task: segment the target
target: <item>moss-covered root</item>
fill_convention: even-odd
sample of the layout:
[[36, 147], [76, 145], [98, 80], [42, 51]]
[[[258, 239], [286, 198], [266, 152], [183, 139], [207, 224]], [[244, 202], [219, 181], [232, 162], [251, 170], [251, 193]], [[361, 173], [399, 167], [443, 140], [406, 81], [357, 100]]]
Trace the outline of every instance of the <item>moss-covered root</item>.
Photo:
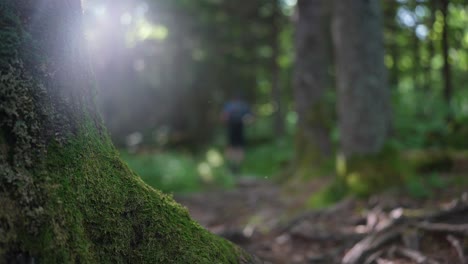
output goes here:
[[351, 194], [359, 196], [364, 196], [401, 184], [409, 177], [413, 174], [410, 166], [402, 159], [400, 154], [394, 150], [385, 149], [381, 153], [370, 155], [356, 155], [346, 158], [342, 156], [337, 156], [336, 169], [339, 181], [346, 186], [347, 191]]
[[[43, 190], [42, 198], [48, 201], [44, 204], [41, 224], [36, 226], [37, 233], [27, 232], [20, 223], [11, 223], [11, 227], [5, 234], [11, 237], [9, 245], [3, 245], [4, 250], [1, 258], [11, 260], [21, 255], [30, 256], [41, 263], [261, 263], [259, 261], [231, 243], [208, 232], [190, 218], [186, 209], [175, 203], [173, 199], [147, 186], [122, 163], [116, 151], [108, 144], [90, 131], [83, 132], [77, 138], [62, 146], [56, 145], [49, 148], [47, 158], [42, 169], [36, 172], [36, 177], [44, 177], [46, 183]], [[26, 217], [25, 221], [31, 220]]]

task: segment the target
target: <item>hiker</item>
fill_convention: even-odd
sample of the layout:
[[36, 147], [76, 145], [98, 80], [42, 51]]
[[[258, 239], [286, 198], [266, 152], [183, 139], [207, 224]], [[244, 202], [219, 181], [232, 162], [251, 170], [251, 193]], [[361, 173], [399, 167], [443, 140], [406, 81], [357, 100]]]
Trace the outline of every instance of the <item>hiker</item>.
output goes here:
[[238, 94], [234, 98], [226, 103], [223, 109], [221, 119], [226, 125], [228, 145], [226, 151], [226, 156], [228, 160], [231, 169], [233, 173], [238, 173], [240, 169], [241, 164], [244, 159], [244, 152], [245, 142], [244, 127], [245, 123], [251, 122], [254, 119], [249, 106]]

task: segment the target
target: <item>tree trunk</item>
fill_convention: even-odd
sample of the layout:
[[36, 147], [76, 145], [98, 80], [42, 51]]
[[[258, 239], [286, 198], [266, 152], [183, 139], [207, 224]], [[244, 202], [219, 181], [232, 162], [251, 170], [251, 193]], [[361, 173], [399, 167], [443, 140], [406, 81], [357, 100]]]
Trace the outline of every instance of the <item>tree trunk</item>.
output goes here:
[[449, 41], [448, 37], [449, 33], [448, 18], [448, 10], [449, 0], [441, 0], [441, 10], [443, 17], [442, 45], [442, 49], [444, 64], [442, 70], [442, 74], [444, 82], [444, 87], [443, 92], [447, 107], [448, 111], [447, 119], [450, 120], [452, 116], [451, 115], [451, 105], [453, 90], [451, 78], [451, 67], [449, 59]]
[[414, 90], [419, 92], [421, 87], [420, 76], [421, 71], [420, 67], [421, 63], [420, 54], [420, 40], [416, 33], [417, 24], [412, 30], [412, 34], [413, 62], [413, 86]]
[[93, 99], [94, 93], [92, 75], [89, 70], [81, 26], [81, 9], [79, 0], [9, 0], [0, 2], [0, 37], [1, 41], [0, 68], [0, 205], [0, 259], [8, 263], [180, 263], [255, 263], [254, 259], [232, 244], [209, 233], [190, 218], [188, 212], [169, 197], [145, 185], [121, 160], [112, 145], [95, 110]]
[[[420, 54], [421, 50], [421, 42], [417, 34], [417, 29], [418, 25], [420, 25], [419, 17], [415, 16], [415, 25], [410, 30], [412, 45], [412, 54], [413, 56], [412, 69], [413, 89], [418, 92], [420, 91], [421, 85], [420, 72], [421, 74], [421, 58]], [[419, 4], [415, 1], [411, 1], [408, 5], [409, 8], [414, 12], [414, 11], [418, 5]]]
[[280, 48], [279, 44], [280, 42], [279, 35], [281, 31], [280, 24], [281, 13], [280, 8], [280, 4], [278, 0], [275, 0], [273, 4], [272, 24], [271, 33], [272, 48], [271, 69], [271, 76], [272, 98], [275, 105], [276, 110], [274, 114], [274, 130], [277, 137], [282, 137], [285, 131], [284, 116], [282, 100], [282, 95], [280, 77], [280, 68], [278, 63], [278, 59], [280, 52]]
[[433, 59], [435, 55], [435, 51], [434, 44], [432, 40], [432, 37], [434, 33], [434, 25], [436, 17], [436, 10], [437, 6], [435, 2], [433, 1], [428, 1], [427, 6], [430, 11], [430, 14], [428, 19], [428, 23], [429, 33], [427, 41], [428, 61], [427, 59], [426, 64], [424, 67], [424, 81], [423, 86], [426, 93], [431, 91], [432, 81], [432, 59]]
[[340, 144], [342, 153], [347, 157], [355, 155], [375, 154], [380, 152], [389, 134], [390, 128], [390, 95], [387, 84], [387, 77], [383, 59], [384, 55], [382, 28], [382, 18], [379, 1], [356, 1], [334, 0], [333, 33], [337, 74], [339, 130], [341, 139]]
[[329, 33], [329, 5], [326, 0], [299, 0], [297, 8], [298, 15], [296, 23], [295, 44], [296, 50], [295, 61], [294, 84], [294, 97], [298, 116], [297, 153], [300, 164], [298, 166], [302, 166], [306, 167], [310, 166], [319, 165], [323, 159], [331, 156], [332, 148], [330, 137], [330, 133], [333, 122], [333, 104], [328, 102], [325, 97], [326, 92], [330, 85], [329, 71], [330, 63], [329, 48], [328, 50], [330, 36]]
[[396, 16], [398, 9], [401, 5], [396, 1], [390, 1], [385, 3], [384, 22], [385, 22], [384, 27], [388, 29], [389, 33], [387, 37], [384, 42], [388, 44], [389, 55], [391, 56], [393, 62], [391, 67], [389, 77], [389, 82], [391, 89], [398, 89], [399, 83], [400, 72], [398, 67], [399, 57], [400, 59], [399, 53], [400, 49], [398, 41], [395, 37], [398, 33], [398, 25], [396, 20]]

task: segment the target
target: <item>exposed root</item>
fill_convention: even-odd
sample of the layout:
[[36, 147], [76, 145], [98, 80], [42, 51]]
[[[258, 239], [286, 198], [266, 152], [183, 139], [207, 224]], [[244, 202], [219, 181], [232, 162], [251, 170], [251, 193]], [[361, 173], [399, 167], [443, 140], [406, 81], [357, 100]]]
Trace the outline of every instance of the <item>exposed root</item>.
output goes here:
[[[460, 223], [460, 219], [467, 221], [466, 217], [468, 214], [468, 203], [454, 203], [455, 206], [447, 210], [442, 210], [438, 212], [424, 216], [408, 217], [402, 215], [398, 218], [390, 222], [386, 228], [372, 232], [356, 244], [346, 253], [342, 260], [342, 264], [378, 263], [382, 256], [395, 254], [408, 259], [417, 263], [437, 264], [438, 262], [426, 256], [418, 250], [420, 242], [418, 241], [423, 235], [438, 234], [445, 234], [448, 241], [457, 253], [460, 263], [467, 264], [462, 244], [454, 235], [463, 236], [468, 236], [468, 222]], [[413, 235], [408, 240], [408, 233]]]
[[465, 257], [463, 249], [460, 242], [455, 236], [449, 235], [448, 234], [447, 239], [456, 251], [461, 264], [466, 264], [468, 263]]

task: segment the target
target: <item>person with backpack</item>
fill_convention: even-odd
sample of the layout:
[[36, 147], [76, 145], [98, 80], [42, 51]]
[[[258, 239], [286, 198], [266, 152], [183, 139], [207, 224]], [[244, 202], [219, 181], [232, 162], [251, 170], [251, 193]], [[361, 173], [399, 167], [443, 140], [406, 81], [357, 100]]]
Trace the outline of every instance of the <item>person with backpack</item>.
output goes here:
[[225, 123], [226, 127], [228, 145], [226, 151], [226, 155], [231, 169], [233, 173], [239, 173], [241, 164], [244, 159], [245, 136], [244, 125], [248, 122], [254, 119], [249, 105], [239, 96], [235, 96], [232, 100], [228, 101], [224, 106], [222, 113], [221, 120]]

